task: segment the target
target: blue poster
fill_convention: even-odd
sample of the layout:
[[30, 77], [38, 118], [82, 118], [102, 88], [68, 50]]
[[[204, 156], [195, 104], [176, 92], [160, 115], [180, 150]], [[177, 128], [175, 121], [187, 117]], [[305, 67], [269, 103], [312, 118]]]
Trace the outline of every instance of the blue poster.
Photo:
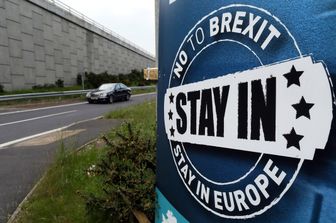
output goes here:
[[157, 199], [156, 222], [286, 222], [336, 222], [336, 138], [335, 107], [336, 43], [336, 2], [332, 0], [321, 1], [240, 1], [162, 0], [159, 6], [159, 73], [157, 117], [158, 126], [157, 177]]

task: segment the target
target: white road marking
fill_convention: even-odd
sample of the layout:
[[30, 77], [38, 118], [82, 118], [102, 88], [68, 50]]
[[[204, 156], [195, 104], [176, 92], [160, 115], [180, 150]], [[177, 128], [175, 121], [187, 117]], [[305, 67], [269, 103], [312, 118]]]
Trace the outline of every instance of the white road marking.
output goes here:
[[5, 115], [15, 114], [29, 112], [43, 110], [51, 109], [55, 108], [66, 107], [78, 105], [85, 104], [88, 102], [79, 102], [81, 103], [76, 103], [63, 105], [53, 106], [46, 107], [33, 109], [21, 110], [17, 111], [9, 112], [0, 113], [0, 116]]
[[[0, 113], [0, 116], [7, 115], [22, 113], [36, 111], [51, 109], [65, 107], [74, 106], [78, 105], [87, 104], [87, 102], [78, 102], [80, 103], [67, 104], [63, 105], [53, 106], [39, 108], [33, 109], [21, 110], [17, 111], [7, 112]], [[132, 95], [132, 97], [136, 97], [148, 95], [156, 94], [156, 92], [152, 92], [150, 93], [146, 93], [142, 94]]]
[[12, 146], [15, 147], [24, 147], [41, 146], [48, 145], [56, 142], [60, 140], [64, 140], [75, 135], [77, 135], [87, 130], [85, 129], [81, 128], [83, 129], [65, 130], [64, 130], [57, 132], [56, 132], [49, 134], [44, 135], [37, 138], [32, 139], [21, 142], [14, 145]]
[[4, 143], [0, 144], [0, 150], [4, 149], [9, 146], [25, 141], [31, 139], [48, 134], [63, 130], [71, 127], [77, 124], [78, 124], [82, 123], [99, 119], [103, 118], [103, 116], [99, 116], [97, 117], [73, 123], [69, 125], [65, 126], [55, 129], [47, 131], [33, 135], [25, 137], [11, 141]]
[[8, 142], [0, 144], [0, 149], [3, 149], [8, 146], [15, 144], [31, 139], [41, 136], [52, 133], [59, 131], [61, 131], [66, 128], [68, 127], [66, 126], [64, 127], [63, 127], [56, 129], [44, 132], [30, 136], [22, 138]]
[[69, 111], [58, 113], [43, 116], [27, 119], [11, 122], [0, 124], [0, 127], [3, 126], [11, 125], [19, 123], [31, 121], [45, 118], [56, 116], [72, 113], [77, 111], [79, 110], [73, 110]]
[[[0, 150], [5, 149], [10, 146], [27, 140], [31, 139], [48, 134], [63, 130], [71, 127], [77, 124], [94, 120], [98, 119], [103, 118], [103, 116], [100, 116], [93, 118], [76, 122], [66, 126], [59, 128], [51, 130], [33, 135], [25, 137], [11, 141], [4, 143], [0, 144]], [[34, 111], [48, 109], [60, 107], [63, 107], [75, 105], [85, 104], [88, 102], [81, 102], [83, 103], [67, 104], [69, 105], [54, 106], [36, 109], [24, 110], [23, 111], [9, 112], [7, 114], [23, 113], [24, 112]], [[137, 97], [141, 96], [150, 95], [156, 94], [156, 92], [151, 92], [153, 93], [146, 93], [142, 94], [132, 95], [132, 97]], [[5, 113], [0, 113], [0, 115], [3, 115], [7, 113]]]

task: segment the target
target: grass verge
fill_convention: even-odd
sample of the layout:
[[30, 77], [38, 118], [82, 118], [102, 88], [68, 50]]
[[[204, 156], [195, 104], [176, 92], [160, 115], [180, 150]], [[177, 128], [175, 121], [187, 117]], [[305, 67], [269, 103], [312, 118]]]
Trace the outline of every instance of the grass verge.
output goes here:
[[132, 90], [132, 93], [133, 95], [140, 94], [155, 92], [156, 90], [156, 86], [151, 87], [153, 88], [141, 89], [136, 89]]
[[14, 221], [23, 223], [34, 222], [86, 222], [85, 205], [83, 201], [79, 195], [79, 191], [86, 191], [94, 193], [98, 193], [97, 186], [99, 183], [96, 178], [91, 178], [86, 174], [85, 170], [98, 160], [103, 155], [103, 151], [96, 149], [89, 149], [84, 152], [78, 153], [69, 153], [62, 149], [58, 154], [57, 160], [50, 168], [32, 195], [23, 206], [20, 213]]
[[[59, 152], [55, 162], [50, 168], [41, 182], [28, 200], [24, 203], [20, 212], [14, 221], [18, 223], [39, 222], [90, 222], [85, 210], [85, 201], [80, 194], [100, 193], [102, 185], [99, 179], [88, 175], [87, 170], [99, 160], [107, 154], [103, 144], [97, 145], [90, 145], [78, 152], [65, 152], [69, 151], [62, 148]], [[120, 110], [112, 112], [106, 115], [106, 118], [122, 119], [126, 120], [136, 128], [143, 129], [140, 134], [150, 138], [155, 137], [156, 109], [156, 105], [155, 101], [148, 101], [148, 102]], [[123, 125], [118, 128], [111, 131], [108, 135], [110, 141], [116, 140], [115, 136], [117, 132], [124, 131], [126, 126]]]

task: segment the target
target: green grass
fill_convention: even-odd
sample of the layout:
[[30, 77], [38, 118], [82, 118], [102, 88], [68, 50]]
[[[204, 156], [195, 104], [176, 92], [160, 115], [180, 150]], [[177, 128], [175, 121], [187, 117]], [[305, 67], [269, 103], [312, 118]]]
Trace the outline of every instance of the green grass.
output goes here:
[[98, 193], [97, 186], [99, 183], [96, 178], [90, 177], [86, 174], [86, 170], [100, 158], [103, 154], [103, 150], [95, 149], [90, 149], [83, 152], [75, 153], [64, 152], [64, 150], [59, 152], [56, 163], [49, 169], [44, 178], [35, 191], [29, 201], [25, 203], [18, 217], [15, 222], [76, 222], [87, 222], [86, 217], [85, 204], [79, 193], [89, 193], [91, 192]]
[[154, 100], [150, 100], [152, 101], [147, 101], [143, 103], [137, 105], [122, 109], [117, 110], [109, 113], [105, 115], [105, 118], [110, 119], [126, 119], [130, 121], [135, 121], [141, 123], [141, 124], [145, 124], [150, 120], [152, 121], [153, 117], [156, 116], [156, 104]]
[[[69, 150], [61, 149], [58, 153], [55, 163], [50, 167], [45, 176], [32, 195], [24, 204], [22, 209], [18, 216], [14, 222], [21, 223], [49, 222], [62, 223], [89, 222], [85, 208], [85, 201], [80, 195], [92, 193], [99, 194], [101, 187], [101, 183], [98, 178], [88, 176], [86, 170], [92, 165], [97, 163], [100, 158], [106, 154], [106, 150], [103, 148], [90, 147], [75, 153]], [[155, 137], [156, 109], [156, 105], [155, 101], [148, 101], [141, 104], [120, 110], [112, 112], [106, 115], [106, 118], [123, 119], [131, 123], [135, 129], [142, 129], [141, 133], [146, 137]], [[115, 136], [116, 132], [125, 131], [127, 125], [123, 125], [118, 128], [111, 131], [108, 136], [111, 141], [115, 140]]]
[[[105, 114], [105, 118], [112, 119], [122, 119], [131, 124], [135, 130], [140, 129], [143, 136], [150, 139], [154, 137], [155, 137], [156, 115], [156, 103], [153, 99], [152, 101], [148, 101], [141, 104], [137, 105], [127, 108], [115, 111], [112, 112], [106, 115]], [[125, 127], [124, 129], [120, 129], [122, 130], [126, 129]]]
[[140, 94], [155, 92], [156, 90], [156, 86], [151, 87], [153, 88], [141, 89], [136, 89], [132, 90], [132, 93], [133, 95]]

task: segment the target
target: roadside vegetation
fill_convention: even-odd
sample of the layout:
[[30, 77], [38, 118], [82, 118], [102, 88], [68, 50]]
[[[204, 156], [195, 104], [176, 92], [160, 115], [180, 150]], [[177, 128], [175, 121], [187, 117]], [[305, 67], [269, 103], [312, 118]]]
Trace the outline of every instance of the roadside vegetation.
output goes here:
[[0, 92], [0, 95], [10, 95], [21, 94], [34, 93], [53, 92], [58, 92], [76, 90], [81, 90], [82, 88], [81, 86], [73, 85], [75, 86], [58, 87], [54, 85], [42, 85], [38, 86], [33, 87], [35, 88], [27, 89], [22, 89], [10, 91], [4, 91]]
[[[145, 80], [143, 71], [133, 70], [129, 73], [125, 74], [112, 75], [107, 72], [99, 73], [92, 73], [94, 72], [86, 73], [84, 75], [84, 84], [87, 89], [99, 87], [101, 84], [106, 83], [113, 83], [120, 82], [128, 86], [141, 86], [152, 85], [156, 85], [157, 81], [149, 80]], [[78, 75], [77, 78], [77, 84], [80, 85], [82, 84], [82, 75]]]
[[[139, 86], [156, 85], [157, 81], [145, 80], [144, 77], [143, 71], [133, 70], [128, 74], [124, 74], [112, 75], [105, 72], [97, 74], [92, 72], [84, 74], [84, 89], [93, 89], [98, 88], [101, 84], [106, 83], [112, 83], [119, 82], [123, 83], [128, 86]], [[32, 89], [24, 89], [9, 91], [5, 91], [4, 86], [0, 83], [0, 95], [8, 95], [19, 94], [32, 93], [51, 92], [55, 92], [77, 90], [83, 90], [82, 81], [82, 75], [78, 74], [76, 81], [76, 85], [70, 86], [64, 86], [64, 80], [59, 79], [53, 84], [35, 85], [30, 88]]]
[[4, 87], [1, 83], [0, 86], [0, 94], [4, 93]]
[[53, 92], [71, 91], [74, 90], [82, 90], [82, 86], [75, 85], [73, 86], [59, 87], [52, 85], [40, 85], [42, 86], [37, 86], [33, 88], [29, 89], [23, 89], [11, 91], [3, 91], [0, 95], [10, 95], [19, 94], [34, 93]]
[[[71, 103], [82, 102], [86, 100], [85, 95], [70, 95], [68, 96], [48, 97], [39, 98], [16, 100], [6, 101], [0, 102], [0, 106], [3, 107], [10, 107], [14, 106], [17, 107], [33, 107], [38, 106], [36, 107], [43, 106], [49, 106], [63, 104]], [[156, 87], [154, 85], [153, 88], [141, 89], [136, 89], [132, 90], [132, 95], [142, 94], [154, 92], [156, 91]]]
[[[5, 95], [9, 95], [31, 93], [53, 92], [57, 92], [77, 90], [82, 90], [83, 86], [82, 77], [84, 77], [84, 85], [85, 89], [94, 89], [98, 87], [104, 83], [109, 83], [120, 82], [125, 84], [130, 87], [137, 86], [142, 86], [153, 85], [153, 88], [145, 89], [136, 89], [132, 91], [132, 95], [154, 92], [156, 91], [155, 84], [156, 86], [156, 81], [148, 81], [144, 79], [143, 71], [133, 70], [128, 74], [111, 75], [106, 72], [101, 73], [97, 74], [93, 73], [86, 73], [83, 75], [77, 75], [77, 85], [71, 86], [64, 86], [64, 80], [59, 79], [53, 84], [36, 85], [29, 89], [25, 89], [10, 91], [5, 91], [3, 85], [0, 84], [0, 96]], [[49, 97], [26, 99], [22, 99], [7, 101], [0, 102], [0, 106], [12, 106], [14, 105], [20, 107], [48, 106], [85, 101], [85, 95], [71, 95], [69, 96], [65, 96]]]
[[142, 104], [109, 113], [104, 118], [123, 119], [125, 123], [113, 130], [93, 143], [77, 151], [61, 148], [55, 162], [47, 172], [29, 199], [24, 203], [20, 212], [14, 221], [19, 223], [34, 222], [132, 222], [148, 222], [154, 219], [155, 194], [154, 189], [155, 175], [156, 105], [155, 101], [148, 101]]
[[32, 108], [38, 107], [49, 106], [65, 104], [71, 103], [82, 102], [86, 99], [84, 95], [75, 95], [73, 96], [52, 97], [35, 98], [33, 99], [27, 99], [4, 101], [0, 102], [0, 107], [3, 109], [14, 107], [17, 108], [27, 108], [34, 107]]

